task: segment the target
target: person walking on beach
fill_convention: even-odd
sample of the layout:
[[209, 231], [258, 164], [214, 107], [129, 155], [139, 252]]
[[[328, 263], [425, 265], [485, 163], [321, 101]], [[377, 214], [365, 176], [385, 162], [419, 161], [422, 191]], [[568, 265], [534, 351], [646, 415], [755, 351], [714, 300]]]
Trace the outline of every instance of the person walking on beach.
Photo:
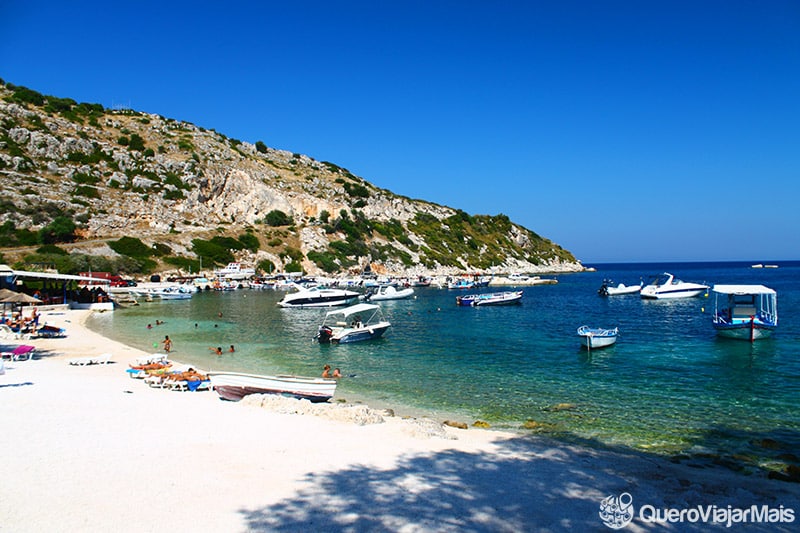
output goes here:
[[164, 351], [168, 354], [171, 350], [172, 346], [172, 342], [168, 335], [165, 335], [165, 337], [164, 341], [162, 341], [163, 346], [164, 344]]

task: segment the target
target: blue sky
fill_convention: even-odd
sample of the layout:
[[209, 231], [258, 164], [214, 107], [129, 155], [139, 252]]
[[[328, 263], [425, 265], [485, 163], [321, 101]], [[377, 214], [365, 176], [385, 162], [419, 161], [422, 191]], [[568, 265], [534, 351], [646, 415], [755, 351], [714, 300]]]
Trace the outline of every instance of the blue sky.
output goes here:
[[382, 188], [478, 214], [502, 214], [568, 249], [583, 261], [800, 260], [800, 1], [553, 1], [187, 2], [56, 2], [0, 0], [0, 78], [45, 93], [108, 106], [122, 105], [211, 128], [230, 137], [301, 153], [342, 166]]

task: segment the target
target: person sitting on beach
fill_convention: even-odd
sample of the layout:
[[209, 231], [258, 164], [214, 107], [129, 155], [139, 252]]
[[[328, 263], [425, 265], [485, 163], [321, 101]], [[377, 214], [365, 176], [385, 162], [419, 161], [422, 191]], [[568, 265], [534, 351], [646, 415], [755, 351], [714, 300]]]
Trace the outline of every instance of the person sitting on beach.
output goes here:
[[322, 378], [330, 378], [331, 376], [330, 372], [331, 368], [330, 365], [325, 364], [323, 369]]
[[339, 368], [335, 368], [332, 375], [333, 378], [340, 378], [342, 377], [341, 372]]

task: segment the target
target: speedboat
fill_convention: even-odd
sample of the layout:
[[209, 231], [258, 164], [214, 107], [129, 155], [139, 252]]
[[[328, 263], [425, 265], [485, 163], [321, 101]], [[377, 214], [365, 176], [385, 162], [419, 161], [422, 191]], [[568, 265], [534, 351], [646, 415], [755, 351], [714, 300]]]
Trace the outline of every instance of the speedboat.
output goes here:
[[279, 306], [287, 308], [326, 307], [331, 307], [347, 305], [358, 300], [359, 296], [358, 292], [341, 289], [337, 289], [321, 288], [317, 286], [308, 288], [293, 284], [297, 291], [286, 294], [282, 300], [278, 302]]
[[612, 280], [605, 280], [598, 291], [599, 296], [611, 296], [632, 294], [639, 293], [644, 285], [642, 280], [639, 285], [633, 285], [627, 286], [622, 283], [620, 283], [614, 286]]
[[707, 291], [710, 287], [707, 285], [697, 283], [687, 282], [677, 279], [671, 273], [665, 273], [660, 276], [658, 276], [648, 285], [641, 288], [640, 295], [642, 299], [670, 299], [695, 297]]
[[230, 372], [208, 372], [207, 375], [213, 387], [222, 399], [237, 401], [250, 394], [275, 394], [309, 400], [313, 402], [325, 402], [333, 396], [337, 384], [336, 380], [320, 378], [281, 375], [275, 376], [250, 374]]
[[414, 289], [410, 288], [397, 289], [394, 285], [382, 285], [371, 291], [365, 296], [365, 300], [370, 301], [374, 301], [391, 300], [407, 298], [414, 294]]
[[719, 336], [752, 341], [768, 337], [776, 329], [778, 322], [776, 291], [762, 285], [716, 285], [712, 288], [715, 295], [715, 312], [712, 320], [714, 328]]
[[347, 343], [380, 338], [392, 324], [384, 320], [381, 314], [379, 306], [366, 303], [361, 303], [343, 309], [328, 312], [322, 324], [319, 328], [316, 338], [320, 343]]
[[601, 328], [593, 328], [585, 325], [578, 328], [577, 333], [583, 340], [582, 345], [588, 349], [603, 348], [615, 344], [618, 336], [618, 328], [609, 329]]
[[513, 305], [521, 303], [523, 291], [506, 291], [502, 292], [479, 294], [473, 294], [456, 297], [456, 303], [460, 306], [492, 306]]

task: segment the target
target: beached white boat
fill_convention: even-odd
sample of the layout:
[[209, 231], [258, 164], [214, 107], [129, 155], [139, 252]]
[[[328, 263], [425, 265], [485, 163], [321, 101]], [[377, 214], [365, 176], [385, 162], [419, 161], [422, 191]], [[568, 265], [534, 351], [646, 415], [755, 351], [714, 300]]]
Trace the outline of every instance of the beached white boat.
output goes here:
[[227, 400], [238, 401], [249, 394], [276, 394], [309, 400], [313, 402], [325, 402], [333, 396], [337, 384], [336, 380], [320, 378], [280, 375], [276, 376], [251, 374], [231, 372], [208, 372], [207, 374], [214, 390], [216, 390], [220, 397]]
[[473, 307], [480, 306], [499, 306], [520, 304], [523, 295], [523, 291], [505, 291], [501, 292], [478, 294], [473, 294], [456, 297], [456, 303], [460, 306], [469, 306]]
[[760, 285], [715, 285], [712, 290], [715, 296], [715, 311], [712, 320], [713, 325], [719, 336], [752, 341], [769, 337], [776, 328], [778, 323], [777, 302], [777, 294], [773, 289]]
[[316, 287], [306, 288], [296, 284], [292, 284], [297, 291], [286, 294], [282, 300], [278, 302], [279, 306], [287, 308], [331, 307], [347, 305], [358, 300], [359, 296], [358, 292], [341, 289], [331, 289]]
[[657, 277], [648, 285], [641, 288], [640, 295], [642, 299], [671, 299], [695, 297], [705, 292], [710, 288], [708, 285], [683, 281], [675, 278], [671, 273], [665, 273]]
[[414, 294], [414, 289], [410, 288], [411, 287], [399, 289], [392, 285], [382, 285], [365, 294], [365, 300], [370, 301], [380, 301], [402, 299], [407, 298]]
[[593, 328], [585, 325], [578, 328], [577, 333], [583, 340], [582, 342], [582, 346], [588, 349], [593, 349], [606, 347], [615, 344], [618, 336], [618, 328], [609, 329], [603, 328]]
[[642, 280], [639, 285], [631, 285], [627, 286], [622, 283], [616, 284], [615, 286], [611, 280], [605, 280], [598, 290], [598, 294], [601, 296], [612, 296], [634, 294], [639, 293], [644, 286], [644, 282]]
[[318, 331], [316, 338], [320, 343], [347, 343], [380, 338], [392, 324], [383, 319], [379, 306], [366, 303], [361, 303], [342, 309], [328, 312]]

